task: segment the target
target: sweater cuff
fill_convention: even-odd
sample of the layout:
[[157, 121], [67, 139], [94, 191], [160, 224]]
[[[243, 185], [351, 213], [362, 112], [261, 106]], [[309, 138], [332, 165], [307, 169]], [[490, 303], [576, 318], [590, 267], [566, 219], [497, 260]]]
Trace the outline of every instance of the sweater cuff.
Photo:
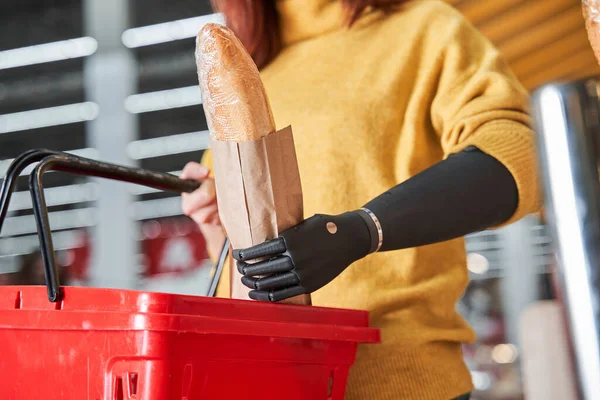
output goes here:
[[457, 153], [470, 146], [475, 146], [483, 152], [495, 158], [509, 170], [516, 182], [519, 197], [517, 209], [510, 219], [496, 228], [508, 225], [519, 220], [529, 214], [539, 212], [542, 204], [541, 188], [539, 182], [537, 153], [534, 132], [528, 127], [518, 122], [510, 120], [494, 120], [481, 126], [463, 142], [453, 147], [449, 153]]

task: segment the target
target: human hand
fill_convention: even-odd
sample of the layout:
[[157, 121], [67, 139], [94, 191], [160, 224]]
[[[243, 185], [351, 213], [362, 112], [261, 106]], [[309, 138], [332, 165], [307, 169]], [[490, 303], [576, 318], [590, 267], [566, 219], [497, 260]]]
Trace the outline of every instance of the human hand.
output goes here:
[[250, 299], [275, 302], [302, 294], [311, 293], [329, 283], [350, 265], [368, 254], [371, 248], [371, 233], [366, 221], [356, 212], [349, 212], [339, 215], [316, 215], [285, 231], [276, 239], [246, 249], [234, 250], [233, 256], [237, 261], [237, 268], [242, 275], [242, 283], [253, 290], [249, 293]]
[[182, 207], [184, 214], [196, 222], [206, 241], [209, 254], [214, 258], [220, 254], [225, 238], [225, 236], [218, 212], [214, 179], [210, 177], [210, 170], [204, 166], [196, 162], [190, 162], [184, 168], [180, 176], [183, 179], [192, 179], [201, 182], [201, 186], [192, 193], [182, 193]]

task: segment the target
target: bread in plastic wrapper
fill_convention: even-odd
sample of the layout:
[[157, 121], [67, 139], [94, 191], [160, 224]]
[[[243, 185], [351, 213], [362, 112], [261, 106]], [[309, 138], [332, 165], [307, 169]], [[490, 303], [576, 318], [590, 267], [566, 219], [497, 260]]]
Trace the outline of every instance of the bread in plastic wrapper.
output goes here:
[[235, 141], [254, 140], [267, 135], [275, 131], [275, 124], [267, 97], [256, 65], [240, 41], [231, 30], [221, 25], [211, 23], [204, 26], [197, 37], [196, 52], [196, 59], [203, 104], [211, 137], [216, 140], [227, 141]]
[[598, 62], [600, 63], [600, 0], [582, 0], [583, 10], [588, 37]]
[[[227, 27], [208, 23], [197, 36], [196, 59], [204, 109], [211, 136], [211, 146], [218, 205], [220, 218], [233, 247], [239, 249], [249, 247], [277, 237], [280, 232], [301, 222], [303, 218], [302, 191], [291, 126], [276, 132], [273, 116], [259, 72], [254, 62], [242, 44]], [[241, 284], [241, 275], [236, 267], [231, 267], [231, 297], [238, 299], [247, 299], [250, 289]], [[310, 295], [301, 295], [283, 302], [296, 304], [310, 304]]]

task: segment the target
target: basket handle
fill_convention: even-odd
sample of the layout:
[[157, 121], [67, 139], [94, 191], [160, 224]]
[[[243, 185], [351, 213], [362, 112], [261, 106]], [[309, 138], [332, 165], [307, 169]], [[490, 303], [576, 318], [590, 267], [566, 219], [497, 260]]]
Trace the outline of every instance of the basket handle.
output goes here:
[[43, 187], [43, 174], [50, 170], [60, 171], [82, 175], [98, 177], [148, 186], [156, 189], [181, 193], [194, 191], [199, 187], [199, 183], [191, 180], [184, 180], [167, 173], [162, 173], [136, 168], [117, 165], [59, 153], [49, 155], [43, 158], [31, 173], [29, 182], [33, 207], [40, 243], [40, 249], [45, 271], [48, 298], [50, 302], [58, 302], [62, 300], [62, 293], [60, 286], [47, 210]]
[[61, 154], [69, 156], [67, 153], [62, 153], [46, 149], [32, 149], [21, 154], [14, 159], [8, 168], [4, 179], [0, 188], [0, 234], [8, 211], [9, 205], [17, 180], [20, 175], [28, 166], [41, 160], [45, 157], [50, 155]]
[[230, 242], [228, 237], [225, 237], [225, 240], [217, 263], [213, 277], [210, 284], [209, 289], [207, 296], [212, 297], [216, 296], [216, 292], [218, 284], [220, 280], [224, 266], [225, 265], [230, 248]]

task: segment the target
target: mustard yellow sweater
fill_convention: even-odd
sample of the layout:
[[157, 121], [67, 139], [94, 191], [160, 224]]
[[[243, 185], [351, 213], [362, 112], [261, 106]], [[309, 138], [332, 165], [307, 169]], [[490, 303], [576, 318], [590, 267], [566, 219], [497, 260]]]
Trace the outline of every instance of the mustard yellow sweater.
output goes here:
[[[305, 217], [316, 213], [335, 214], [357, 209], [376, 196], [453, 153], [473, 144], [500, 161], [513, 173], [519, 192], [519, 206], [511, 222], [539, 209], [540, 201], [535, 165], [534, 140], [527, 113], [528, 95], [509, 70], [496, 49], [455, 10], [439, 0], [414, 1], [392, 14], [365, 14], [351, 30], [342, 28], [343, 15], [337, 0], [279, 0], [277, 4], [285, 47], [278, 57], [261, 72], [278, 127], [293, 126], [305, 202]], [[455, 306], [468, 283], [464, 240], [460, 239], [434, 245], [392, 252], [373, 254], [355, 263], [331, 283], [313, 295], [314, 305], [369, 310], [372, 326], [382, 329], [383, 344], [360, 347], [349, 381], [347, 400], [401, 399], [406, 400], [447, 400], [472, 390], [471, 377], [462, 359], [461, 344], [474, 341], [474, 333], [456, 311]], [[229, 276], [223, 276], [218, 295], [229, 297]], [[210, 153], [204, 160], [210, 165]]]

